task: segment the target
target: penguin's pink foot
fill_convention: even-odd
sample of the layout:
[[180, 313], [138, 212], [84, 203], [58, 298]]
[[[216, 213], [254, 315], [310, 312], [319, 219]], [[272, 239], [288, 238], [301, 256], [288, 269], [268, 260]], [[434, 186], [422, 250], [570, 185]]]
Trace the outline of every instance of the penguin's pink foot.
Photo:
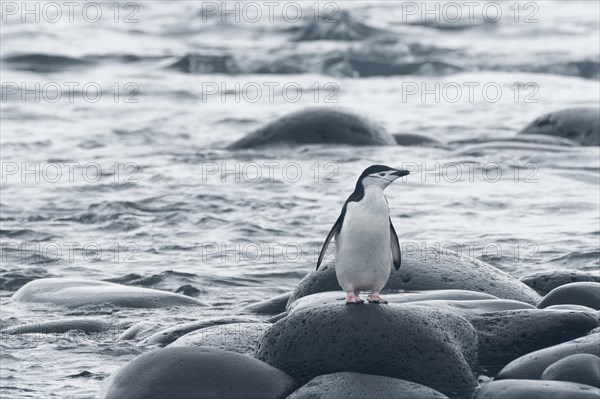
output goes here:
[[369, 303], [381, 304], [385, 304], [389, 303], [382, 297], [381, 297], [379, 293], [371, 293], [373, 294], [369, 295], [368, 300]]
[[359, 296], [354, 293], [347, 293], [346, 305], [347, 304], [359, 304], [365, 302]]

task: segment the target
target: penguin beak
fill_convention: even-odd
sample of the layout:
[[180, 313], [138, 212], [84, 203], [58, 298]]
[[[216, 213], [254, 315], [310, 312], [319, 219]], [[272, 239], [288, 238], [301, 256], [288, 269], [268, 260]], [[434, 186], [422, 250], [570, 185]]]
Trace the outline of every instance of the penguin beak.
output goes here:
[[390, 174], [396, 176], [398, 177], [401, 177], [406, 176], [410, 174], [410, 172], [406, 170], [396, 170]]

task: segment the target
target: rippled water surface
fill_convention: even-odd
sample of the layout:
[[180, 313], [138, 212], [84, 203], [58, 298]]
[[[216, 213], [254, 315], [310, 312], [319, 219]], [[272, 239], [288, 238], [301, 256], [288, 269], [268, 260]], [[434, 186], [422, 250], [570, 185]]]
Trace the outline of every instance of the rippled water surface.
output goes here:
[[[237, 314], [244, 305], [288, 291], [313, 267], [321, 244], [364, 167], [376, 163], [412, 168], [416, 173], [386, 190], [392, 217], [402, 244], [447, 247], [486, 261], [516, 276], [554, 268], [599, 269], [599, 148], [511, 141], [521, 128], [545, 112], [576, 106], [599, 107], [599, 4], [594, 1], [537, 1], [532, 23], [522, 21], [533, 11], [522, 2], [517, 23], [509, 3], [500, 2], [504, 17], [494, 23], [475, 13], [473, 21], [433, 22], [408, 17], [400, 1], [338, 2], [338, 15], [368, 27], [360, 40], [308, 40], [320, 27], [307, 28], [313, 21], [305, 4], [305, 19], [292, 23], [276, 11], [272, 22], [262, 17], [258, 23], [227, 21], [203, 11], [203, 2], [136, 2], [135, 23], [115, 23], [112, 16], [92, 24], [79, 17], [54, 24], [10, 18], [2, 24], [2, 149], [3, 177], [1, 205], [2, 264], [0, 286], [3, 325], [50, 320], [66, 315], [95, 315], [115, 322], [115, 331], [98, 336], [2, 338], [2, 395], [10, 398], [95, 397], [105, 377], [144, 349], [116, 340], [119, 330], [142, 320], [166, 326], [211, 315]], [[418, 133], [438, 139], [445, 145], [430, 147], [354, 147], [323, 145], [232, 151], [225, 146], [275, 117], [314, 105], [343, 107], [377, 121], [391, 133]], [[13, 304], [9, 296], [29, 280], [52, 276], [102, 279], [195, 295], [214, 307], [189, 310], [63, 309]], [[35, 94], [8, 94], [10, 81], [28, 89], [52, 83], [36, 102]], [[98, 102], [85, 101], [82, 88], [90, 82], [103, 90]], [[441, 98], [409, 94], [410, 88], [436, 88]], [[65, 82], [78, 82], [70, 102]], [[57, 85], [64, 90], [59, 101], [50, 102]], [[268, 87], [278, 82], [270, 99]], [[281, 92], [287, 83], [293, 90]]]

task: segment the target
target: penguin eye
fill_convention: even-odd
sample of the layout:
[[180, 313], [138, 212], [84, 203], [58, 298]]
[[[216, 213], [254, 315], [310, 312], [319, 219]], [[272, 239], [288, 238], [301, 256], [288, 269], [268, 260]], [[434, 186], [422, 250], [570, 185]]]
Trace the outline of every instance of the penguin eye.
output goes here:
[[381, 172], [383, 173], [378, 174], [381, 176], [385, 176], [385, 173]]

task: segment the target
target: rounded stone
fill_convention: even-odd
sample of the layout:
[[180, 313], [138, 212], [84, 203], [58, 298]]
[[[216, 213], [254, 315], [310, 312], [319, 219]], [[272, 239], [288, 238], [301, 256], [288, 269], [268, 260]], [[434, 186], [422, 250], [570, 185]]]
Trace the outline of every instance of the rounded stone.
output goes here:
[[72, 318], [36, 323], [31, 323], [23, 324], [3, 329], [0, 333], [5, 334], [13, 335], [34, 333], [39, 334], [61, 334], [69, 331], [76, 330], [86, 333], [94, 333], [107, 331], [112, 327], [116, 327], [112, 323], [102, 320], [86, 318]]
[[201, 347], [174, 347], [156, 350], [137, 357], [112, 375], [106, 382], [103, 398], [108, 399], [169, 399], [226, 398], [230, 399], [241, 398], [282, 398], [294, 390], [296, 384], [290, 376], [252, 357], [213, 348]]
[[475, 399], [597, 399], [600, 395], [600, 390], [591, 386], [567, 382], [557, 381], [517, 380], [505, 380], [501, 381], [494, 381], [484, 386], [477, 394]]
[[256, 349], [257, 343], [264, 333], [271, 325], [270, 323], [234, 323], [232, 324], [226, 324], [204, 328], [185, 335], [168, 345], [168, 347], [195, 346], [204, 346], [213, 347], [233, 352], [244, 354], [252, 354]]
[[360, 146], [395, 145], [395, 140], [385, 129], [368, 119], [346, 110], [334, 108], [317, 107], [303, 110], [284, 116], [271, 122], [230, 145], [230, 149], [246, 149], [271, 145], [286, 144], [343, 144]]
[[128, 286], [102, 281], [65, 278], [45, 278], [29, 282], [19, 289], [12, 297], [12, 301], [28, 303], [46, 303], [73, 308], [87, 306], [102, 306], [106, 305], [118, 307], [143, 308], [160, 308], [180, 306], [208, 306], [207, 304], [186, 296], [158, 290]]
[[575, 354], [562, 359], [549, 366], [543, 373], [541, 377], [544, 380], [551, 380], [573, 382], [593, 386], [600, 388], [600, 357], [589, 354]]
[[580, 282], [563, 285], [554, 289], [547, 294], [538, 305], [539, 308], [543, 308], [554, 305], [565, 305], [567, 304], [585, 306], [596, 310], [600, 310], [600, 283], [594, 282]]
[[600, 356], [600, 331], [580, 338], [530, 353], [512, 361], [501, 370], [496, 377], [496, 379], [540, 379], [546, 368], [557, 361], [574, 354], [585, 353]]
[[474, 389], [476, 383], [473, 372], [477, 365], [477, 335], [468, 321], [453, 312], [408, 304], [388, 305], [363, 304], [359, 305], [332, 304], [328, 306], [319, 306], [294, 313], [274, 324], [263, 336], [259, 342], [256, 354], [258, 358], [288, 373], [301, 382], [307, 382], [318, 375], [340, 372], [357, 372], [380, 375], [412, 381], [435, 389], [449, 396], [454, 396], [458, 393], [465, 394]]
[[436, 147], [443, 147], [446, 145], [438, 140], [425, 136], [417, 134], [405, 133], [398, 133], [393, 135], [394, 138], [397, 144], [403, 146], [413, 146]]
[[[540, 296], [529, 287], [510, 275], [486, 263], [476, 260], [472, 261], [451, 252], [440, 252], [434, 249], [403, 251], [402, 264], [399, 271], [392, 269], [385, 290], [397, 290], [402, 289], [408, 291], [435, 290], [466, 290], [486, 293], [501, 299], [515, 300], [535, 305], [539, 302]], [[301, 280], [292, 293], [288, 304], [300, 298], [314, 293], [341, 290], [335, 272], [335, 265], [330, 263], [321, 266], [318, 270], [310, 273]]]
[[230, 317], [219, 317], [211, 318], [184, 323], [162, 329], [149, 336], [140, 343], [141, 346], [154, 345], [165, 346], [175, 341], [181, 337], [194, 331], [214, 326], [236, 323], [255, 323], [261, 321], [257, 319], [248, 317], [232, 316]]
[[479, 341], [479, 360], [481, 365], [488, 366], [501, 367], [523, 355], [569, 341], [582, 336], [598, 326], [598, 318], [595, 312], [591, 313], [566, 311], [548, 311], [535, 309], [513, 310], [501, 311], [482, 314], [464, 314], [465, 318], [471, 323], [478, 333]]
[[435, 390], [425, 386], [411, 382], [388, 377], [350, 372], [341, 372], [339, 373], [329, 374], [316, 377], [290, 395], [287, 399], [330, 399], [335, 398], [354, 399], [375, 398], [398, 399], [448, 399], [448, 397]]
[[550, 113], [540, 116], [522, 130], [519, 134], [539, 134], [563, 137], [574, 141], [585, 146], [600, 146], [600, 118], [598, 118], [599, 110], [592, 107], [586, 108], [582, 107], [580, 108], [570, 108]]
[[255, 313], [257, 314], [276, 315], [285, 312], [287, 303], [292, 292], [288, 292], [275, 297], [264, 300], [260, 302], [248, 305], [244, 309], [245, 312]]
[[552, 271], [546, 271], [532, 274], [521, 278], [522, 282], [529, 286], [541, 295], [545, 295], [554, 289], [563, 285], [576, 282], [600, 282], [600, 274], [596, 274], [575, 270], [554, 270]]

